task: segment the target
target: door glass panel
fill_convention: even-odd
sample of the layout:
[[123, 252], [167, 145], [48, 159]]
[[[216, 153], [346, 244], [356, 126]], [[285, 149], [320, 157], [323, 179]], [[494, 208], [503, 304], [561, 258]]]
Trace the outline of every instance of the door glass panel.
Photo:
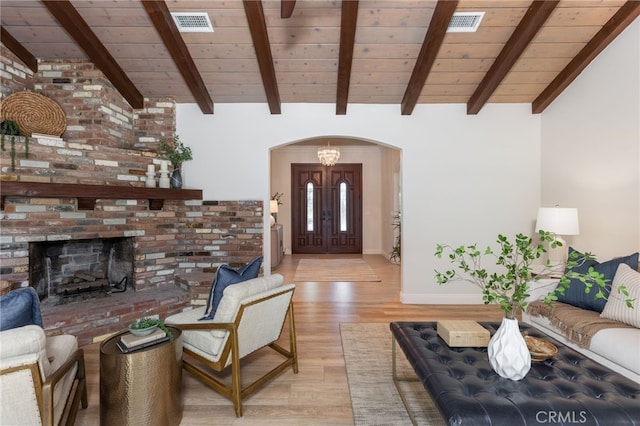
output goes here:
[[312, 182], [308, 182], [306, 186], [306, 217], [307, 221], [306, 225], [306, 229], [309, 233], [314, 231], [314, 216], [313, 218], [314, 211], [314, 186]]
[[340, 217], [340, 232], [347, 232], [347, 184], [343, 181], [339, 186], [339, 193], [340, 201], [339, 199]]

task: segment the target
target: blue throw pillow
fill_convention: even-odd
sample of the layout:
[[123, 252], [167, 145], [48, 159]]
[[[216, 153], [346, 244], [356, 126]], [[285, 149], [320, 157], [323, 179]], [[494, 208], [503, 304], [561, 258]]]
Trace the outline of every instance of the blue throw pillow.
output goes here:
[[217, 271], [216, 276], [213, 281], [205, 311], [205, 316], [200, 320], [209, 320], [214, 318], [218, 306], [223, 296], [224, 290], [230, 285], [235, 284], [252, 279], [257, 278], [263, 258], [264, 257], [260, 256], [244, 266], [236, 270], [225, 264], [220, 266]]
[[37, 293], [34, 288], [30, 287], [14, 289], [5, 295], [0, 297], [0, 331], [7, 330], [28, 325], [34, 325], [43, 326], [40, 308], [40, 302]]
[[[606, 303], [606, 299], [597, 299], [598, 288], [592, 287], [589, 293], [585, 293], [585, 285], [577, 279], [571, 279], [569, 287], [565, 291], [564, 295], [558, 293], [558, 301], [585, 309], [602, 312]], [[636, 271], [638, 267], [639, 252], [628, 256], [614, 259], [602, 263], [592, 260], [586, 262], [578, 267], [572, 269], [574, 272], [583, 273], [587, 273], [590, 267], [593, 267], [596, 272], [603, 274], [607, 283], [603, 293], [607, 299], [611, 290], [611, 285], [618, 267], [621, 264], [626, 264]], [[569, 255], [576, 250], [570, 247], [569, 250]]]

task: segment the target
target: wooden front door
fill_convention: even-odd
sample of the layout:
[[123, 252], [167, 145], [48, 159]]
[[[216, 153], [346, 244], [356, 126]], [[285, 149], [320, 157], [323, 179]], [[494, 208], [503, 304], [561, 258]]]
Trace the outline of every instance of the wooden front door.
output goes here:
[[332, 166], [324, 166], [320, 164], [292, 164], [292, 253], [362, 253], [362, 164], [339, 164]]

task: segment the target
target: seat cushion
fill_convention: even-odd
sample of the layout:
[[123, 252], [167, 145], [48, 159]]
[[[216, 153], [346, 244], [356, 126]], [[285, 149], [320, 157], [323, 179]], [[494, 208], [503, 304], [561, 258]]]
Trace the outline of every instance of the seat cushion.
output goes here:
[[222, 265], [218, 268], [217, 272], [212, 284], [202, 320], [213, 319], [224, 292], [228, 286], [252, 279], [256, 278], [259, 273], [263, 258], [264, 257], [260, 256], [239, 269], [235, 269], [226, 264]]
[[40, 311], [40, 305], [38, 296], [34, 288], [30, 287], [21, 288], [11, 291], [5, 295], [0, 297], [0, 331], [7, 330], [28, 325], [36, 325], [42, 327], [42, 319]]
[[[221, 330], [217, 333], [205, 330], [183, 330], [182, 335], [182, 339], [183, 347], [192, 351], [214, 362], [217, 360], [226, 337], [227, 333]], [[173, 315], [165, 319], [165, 323], [169, 325], [191, 324], [198, 323], [214, 323], [214, 320], [201, 320], [205, 311], [205, 306], [200, 308], [188, 309], [178, 314]]]
[[[588, 273], [589, 268], [593, 267], [596, 272], [603, 274], [607, 284], [603, 291], [605, 298], [595, 298], [599, 288], [592, 288], [589, 293], [585, 293], [585, 285], [580, 281], [575, 279], [571, 280], [569, 288], [565, 290], [564, 294], [557, 293], [558, 301], [569, 304], [574, 306], [599, 312], [603, 310], [611, 289], [611, 285], [619, 265], [624, 263], [634, 269], [637, 268], [638, 263], [639, 253], [635, 253], [628, 256], [613, 259], [609, 261], [601, 263], [594, 260], [586, 261], [581, 265], [573, 269], [573, 271], [584, 274]], [[569, 255], [576, 250], [570, 247], [569, 250]]]

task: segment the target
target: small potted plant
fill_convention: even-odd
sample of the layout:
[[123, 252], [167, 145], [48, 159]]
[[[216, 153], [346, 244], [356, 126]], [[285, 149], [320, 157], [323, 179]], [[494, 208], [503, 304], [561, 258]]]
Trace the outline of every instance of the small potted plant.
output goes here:
[[396, 232], [395, 241], [389, 256], [389, 260], [393, 263], [399, 263], [401, 259], [401, 214], [398, 210], [393, 216], [392, 227], [395, 232]]
[[170, 340], [173, 340], [173, 336], [166, 326], [163, 321], [157, 318], [151, 317], [142, 317], [135, 320], [129, 325], [128, 330], [133, 334], [137, 336], [142, 336], [147, 335], [157, 328], [159, 328], [165, 332], [169, 336]]
[[[6, 151], [5, 144], [5, 135], [11, 136], [10, 140], [11, 144], [10, 152], [11, 164], [11, 170], [15, 172], [15, 159], [16, 155], [15, 142], [15, 137], [20, 135], [20, 130], [18, 125], [15, 121], [11, 120], [5, 120], [0, 123], [0, 148], [2, 151]], [[25, 138], [25, 157], [29, 159], [29, 142], [28, 138]]]
[[[497, 242], [501, 249], [496, 253], [489, 246], [483, 251], [475, 244], [466, 246], [452, 247], [448, 245], [438, 244], [435, 255], [440, 258], [446, 255], [455, 268], [440, 272], [436, 270], [436, 281], [440, 284], [445, 284], [451, 281], [468, 281], [481, 288], [484, 304], [498, 303], [505, 314], [501, 325], [490, 341], [488, 349], [490, 364], [495, 371], [502, 376], [517, 380], [523, 378], [529, 370], [531, 361], [526, 344], [520, 333], [516, 316], [517, 312], [526, 308], [530, 283], [549, 277], [552, 272], [552, 264], [548, 261], [540, 273], [533, 275], [532, 264], [546, 252], [542, 243], [549, 242], [552, 248], [562, 246], [551, 233], [539, 230], [540, 243], [535, 244], [531, 238], [522, 234], [517, 234], [513, 243], [504, 235], [498, 235]], [[585, 284], [585, 290], [595, 286], [600, 293], [605, 288], [606, 282], [603, 275], [590, 268], [586, 274], [571, 271], [593, 257], [590, 253], [581, 254], [573, 251], [567, 262], [566, 268], [567, 272], [561, 277], [558, 287], [546, 297], [545, 301], [557, 300], [556, 292], [563, 292], [569, 285], [571, 279], [577, 279]], [[487, 258], [494, 260], [496, 265], [503, 268], [502, 272], [490, 272], [481, 263]], [[505, 365], [515, 360], [522, 364], [518, 367]], [[628, 296], [626, 289], [620, 290]]]
[[159, 158], [168, 160], [173, 166], [173, 171], [171, 177], [171, 188], [181, 188], [182, 184], [181, 167], [183, 162], [192, 160], [193, 158], [191, 148], [184, 145], [184, 144], [180, 139], [177, 134], [173, 139], [172, 145], [163, 140], [159, 142], [157, 154]]

